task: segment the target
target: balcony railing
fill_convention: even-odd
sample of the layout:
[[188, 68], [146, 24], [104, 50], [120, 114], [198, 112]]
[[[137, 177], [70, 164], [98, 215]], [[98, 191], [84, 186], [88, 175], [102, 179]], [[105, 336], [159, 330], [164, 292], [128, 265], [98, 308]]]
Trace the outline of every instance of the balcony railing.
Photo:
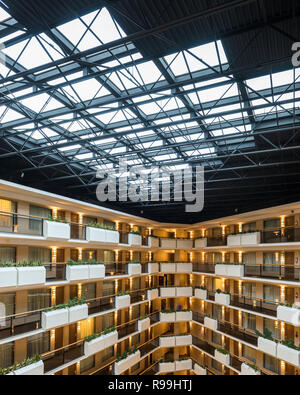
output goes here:
[[26, 235], [39, 236], [43, 236], [43, 218], [31, 217], [23, 215], [11, 213], [0, 212], [0, 233], [13, 233]]
[[214, 274], [215, 272], [215, 264], [205, 263], [194, 263], [193, 266], [193, 272], [205, 273], [209, 273]]
[[257, 336], [254, 332], [230, 323], [218, 320], [218, 330], [223, 333], [227, 334], [240, 340], [242, 340], [246, 342], [255, 346], [257, 346], [258, 341], [258, 337]]
[[231, 295], [231, 305], [237, 307], [256, 312], [276, 317], [277, 313], [277, 307], [279, 303], [278, 301], [278, 303], [271, 301], [267, 301], [260, 299], [243, 296], [235, 295]]
[[227, 236], [222, 236], [218, 237], [208, 237], [207, 240], [207, 247], [224, 246], [228, 245], [227, 244]]
[[0, 318], [0, 339], [4, 339], [13, 336], [19, 335], [40, 329], [41, 325], [41, 317], [42, 311], [37, 311], [39, 312], [35, 312], [20, 314], [4, 318]]
[[300, 281], [300, 266], [290, 265], [257, 265], [245, 264], [245, 277], [265, 278], [272, 279], [276, 279], [288, 281]]
[[71, 225], [70, 223], [70, 231], [71, 239], [76, 240], [86, 240], [86, 225], [76, 224], [72, 223]]
[[300, 228], [296, 228], [292, 227], [293, 228], [280, 228], [269, 230], [265, 230], [261, 232], [262, 238], [262, 243], [282, 243], [299, 242], [300, 240]]
[[66, 264], [45, 264], [46, 274], [46, 282], [65, 281], [66, 279]]
[[83, 356], [84, 354], [84, 344], [82, 341], [80, 344], [76, 344], [65, 347], [55, 351], [44, 354], [42, 357], [44, 364], [45, 373], [49, 372], [57, 368], [73, 361]]

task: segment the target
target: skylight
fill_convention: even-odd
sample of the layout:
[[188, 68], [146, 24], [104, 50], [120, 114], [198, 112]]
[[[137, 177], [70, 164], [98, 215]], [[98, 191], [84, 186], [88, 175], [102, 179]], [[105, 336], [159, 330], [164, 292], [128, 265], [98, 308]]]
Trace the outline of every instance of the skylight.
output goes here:
[[124, 32], [118, 24], [113, 19], [105, 7], [100, 12], [96, 11], [88, 14], [80, 18], [71, 21], [58, 27], [58, 29], [78, 50], [82, 51], [111, 42], [126, 36]]

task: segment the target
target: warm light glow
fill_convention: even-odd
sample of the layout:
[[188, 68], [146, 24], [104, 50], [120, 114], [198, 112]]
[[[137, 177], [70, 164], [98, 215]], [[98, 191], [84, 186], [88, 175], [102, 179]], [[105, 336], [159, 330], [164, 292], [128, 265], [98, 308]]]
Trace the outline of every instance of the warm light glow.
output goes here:
[[51, 290], [51, 304], [52, 306], [56, 304], [56, 287], [52, 287]]
[[281, 286], [281, 302], [284, 302], [285, 300], [285, 286]]
[[241, 223], [238, 224], [239, 228], [238, 229], [240, 234], [242, 232], [242, 228], [243, 224]]
[[115, 229], [118, 230], [119, 230], [119, 223], [117, 220], [115, 223]]
[[119, 255], [119, 251], [117, 250], [115, 250], [115, 260], [118, 261]]
[[57, 263], [57, 247], [53, 247], [52, 250], [52, 262], [53, 264]]
[[93, 258], [93, 252], [91, 251], [89, 251], [89, 260], [92, 260]]
[[282, 266], [285, 265], [285, 254], [283, 251], [280, 255], [280, 263]]
[[82, 260], [82, 248], [78, 248], [78, 256], [79, 260]]
[[201, 236], [204, 238], [206, 235], [206, 230], [207, 229], [203, 228], [201, 230]]
[[225, 233], [226, 225], [222, 225], [222, 236], [225, 236]]
[[239, 294], [242, 294], [242, 288], [243, 282], [241, 281], [239, 281]]
[[79, 224], [82, 225], [83, 223], [83, 214], [81, 213], [78, 214], [79, 218]]
[[222, 256], [222, 263], [226, 262], [225, 261], [225, 254], [227, 254], [223, 251], [221, 252]]
[[55, 220], [57, 217], [57, 212], [58, 212], [57, 208], [53, 208], [52, 211], [52, 215]]
[[133, 258], [133, 251], [130, 251], [130, 259], [132, 262]]
[[281, 217], [281, 227], [284, 228], [285, 226], [285, 216], [281, 216], [280, 219]]
[[80, 282], [78, 285], [78, 298], [82, 298], [82, 285]]
[[241, 264], [243, 261], [243, 252], [241, 251], [239, 251], [238, 255], [239, 263]]

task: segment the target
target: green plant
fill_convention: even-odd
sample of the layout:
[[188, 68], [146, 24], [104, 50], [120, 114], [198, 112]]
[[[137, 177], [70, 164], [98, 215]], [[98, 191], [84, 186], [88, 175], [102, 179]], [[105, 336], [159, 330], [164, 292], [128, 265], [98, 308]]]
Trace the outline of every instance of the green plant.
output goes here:
[[30, 262], [23, 260], [25, 261], [20, 262], [16, 264], [16, 267], [35, 267], [44, 266], [42, 262], [28, 261]]
[[15, 267], [16, 265], [15, 263], [11, 262], [0, 262], [0, 268], [4, 268]]
[[121, 362], [120, 361], [125, 359], [129, 356], [135, 354], [137, 351], [138, 350], [136, 345], [131, 349], [126, 350], [128, 351], [124, 351], [122, 355], [117, 354], [117, 362]]
[[80, 298], [76, 297], [72, 300], [69, 300], [69, 301], [67, 305], [68, 308], [71, 308], [77, 306], [82, 305], [86, 303], [86, 299], [84, 298], [78, 299]]
[[217, 351], [222, 354], [224, 355], [228, 355], [230, 353], [228, 351], [222, 348], [217, 348]]
[[128, 291], [119, 291], [116, 296], [123, 296], [128, 295], [131, 293]]
[[84, 298], [80, 299], [76, 297], [72, 300], [69, 300], [67, 304], [64, 304], [54, 305], [51, 307], [44, 310], [45, 313], [55, 311], [61, 309], [69, 308], [85, 304], [86, 303], [86, 299]]
[[38, 362], [41, 360], [40, 355], [37, 354], [30, 358], [26, 358], [23, 362], [19, 363], [15, 363], [12, 367], [6, 368], [0, 368], [0, 375], [6, 375], [17, 370], [30, 365]]
[[133, 260], [128, 263], [129, 264], [140, 264], [140, 261], [138, 260]]
[[246, 363], [247, 367], [248, 366], [257, 372], [261, 370], [254, 364], [252, 364]]
[[206, 291], [207, 289], [207, 287], [205, 286], [197, 286], [194, 288]]
[[293, 340], [291, 339], [286, 339], [288, 340], [284, 340], [280, 343], [283, 343], [281, 344], [287, 347], [295, 350], [300, 351], [300, 346], [297, 346], [295, 345]]
[[64, 220], [60, 217], [56, 217], [56, 218], [51, 215], [48, 215], [47, 220], [53, 222], [62, 223], [66, 223], [67, 225], [68, 221], [66, 220]]
[[165, 309], [167, 310], [163, 310], [162, 313], [164, 314], [168, 314], [175, 313], [175, 310]]
[[262, 333], [257, 330], [255, 330], [255, 333], [260, 337], [262, 337], [268, 340], [274, 341], [273, 340], [272, 332], [267, 328], [264, 328], [264, 333]]
[[282, 302], [281, 304], [280, 302], [280, 306], [283, 306], [291, 308], [294, 306], [290, 303], [286, 302]]
[[104, 224], [100, 224], [96, 222], [92, 222], [87, 225], [89, 227], [101, 229], [107, 230], [111, 230], [115, 231], [116, 230], [114, 226], [112, 226]]
[[222, 289], [218, 289], [217, 288], [216, 293], [219, 294], [229, 295], [230, 294], [226, 292], [221, 290]]
[[115, 326], [111, 327], [113, 328], [107, 328], [103, 331], [98, 331], [97, 333], [90, 335], [86, 337], [85, 336], [85, 341], [88, 342], [90, 342], [96, 339], [113, 332], [115, 331]]
[[130, 231], [129, 234], [140, 235], [141, 235], [139, 231]]

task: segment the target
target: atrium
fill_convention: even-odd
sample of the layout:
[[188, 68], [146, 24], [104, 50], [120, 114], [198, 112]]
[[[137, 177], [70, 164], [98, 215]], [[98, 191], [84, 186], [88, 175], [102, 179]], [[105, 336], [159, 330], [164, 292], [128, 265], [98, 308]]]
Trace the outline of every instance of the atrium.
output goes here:
[[[177, 376], [300, 375], [300, 368], [300, 112], [300, 3], [295, 0], [67, 0], [0, 0], [0, 361], [0, 375], [63, 375], [138, 376]], [[126, 389], [126, 383], [111, 377], [112, 386]]]

